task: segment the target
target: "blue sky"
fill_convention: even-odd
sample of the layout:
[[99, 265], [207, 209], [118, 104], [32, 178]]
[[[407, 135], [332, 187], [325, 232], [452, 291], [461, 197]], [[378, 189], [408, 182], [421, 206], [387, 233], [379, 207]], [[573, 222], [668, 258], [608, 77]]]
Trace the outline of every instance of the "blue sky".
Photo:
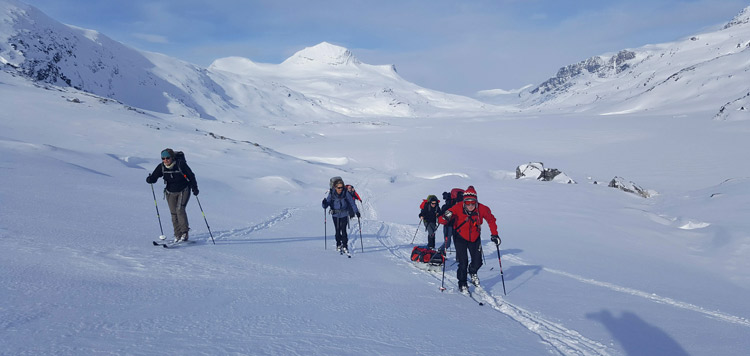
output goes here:
[[202, 66], [208, 66], [215, 59], [230, 56], [246, 57], [256, 62], [279, 63], [297, 51], [324, 41], [348, 48], [363, 62], [376, 65], [394, 64], [402, 78], [428, 88], [463, 95], [473, 95], [476, 91], [488, 89], [515, 89], [527, 84], [538, 84], [554, 75], [560, 67], [597, 55], [654, 43], [668, 42], [709, 29], [729, 21], [750, 2], [730, 0], [463, 0], [382, 0], [378, 1], [348, 0], [315, 1], [305, 0], [127, 0], [26, 0], [58, 21], [97, 31], [135, 48], [163, 53]]

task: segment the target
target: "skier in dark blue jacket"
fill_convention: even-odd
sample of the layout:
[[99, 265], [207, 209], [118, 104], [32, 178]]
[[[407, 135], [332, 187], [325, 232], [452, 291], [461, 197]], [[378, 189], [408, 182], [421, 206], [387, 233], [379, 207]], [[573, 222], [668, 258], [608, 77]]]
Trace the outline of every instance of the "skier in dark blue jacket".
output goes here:
[[356, 216], [359, 218], [361, 216], [352, 196], [345, 188], [344, 180], [335, 180], [327, 197], [323, 199], [322, 206], [325, 210], [330, 207], [330, 212], [333, 218], [335, 229], [335, 236], [337, 244], [337, 250], [348, 254], [348, 239], [347, 230], [349, 218]]

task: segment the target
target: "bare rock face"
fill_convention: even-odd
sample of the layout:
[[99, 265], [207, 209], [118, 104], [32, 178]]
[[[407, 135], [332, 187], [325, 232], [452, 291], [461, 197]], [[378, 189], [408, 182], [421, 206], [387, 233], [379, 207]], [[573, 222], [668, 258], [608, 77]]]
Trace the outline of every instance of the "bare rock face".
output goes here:
[[516, 179], [527, 178], [531, 178], [543, 181], [552, 181], [567, 184], [576, 184], [576, 182], [564, 173], [557, 169], [545, 169], [542, 162], [530, 162], [530, 163], [521, 165], [516, 168]]
[[623, 178], [615, 176], [610, 182], [608, 186], [612, 188], [616, 188], [626, 192], [638, 195], [644, 198], [648, 198], [652, 195], [650, 192], [637, 185], [631, 181], [627, 181]]

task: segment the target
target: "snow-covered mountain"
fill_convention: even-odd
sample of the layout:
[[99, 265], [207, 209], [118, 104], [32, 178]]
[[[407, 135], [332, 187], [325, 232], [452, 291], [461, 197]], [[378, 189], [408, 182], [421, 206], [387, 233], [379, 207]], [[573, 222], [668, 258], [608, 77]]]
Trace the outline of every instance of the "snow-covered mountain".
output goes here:
[[296, 53], [279, 65], [257, 64], [247, 59], [233, 57], [216, 60], [208, 69], [213, 70], [234, 73], [238, 76], [236, 80], [241, 81], [245, 78], [260, 78], [269, 83], [282, 83], [295, 91], [303, 94], [325, 108], [344, 115], [357, 117], [366, 116], [393, 116], [397, 117], [454, 115], [458, 112], [488, 113], [499, 112], [498, 108], [465, 97], [438, 92], [420, 87], [403, 79], [397, 73], [394, 65], [386, 65], [376, 66], [363, 63], [345, 48], [324, 42], [314, 46], [306, 48]]
[[60, 86], [68, 86], [104, 97], [114, 99], [138, 108], [159, 112], [180, 114], [212, 119], [231, 107], [229, 100], [205, 69], [163, 55], [134, 50], [95, 31], [64, 25], [50, 18], [32, 6], [13, 0], [0, 1], [0, 61], [7, 70], [13, 70], [39, 83]]
[[341, 114], [349, 116], [373, 115], [402, 117], [435, 116], [471, 112], [495, 112], [499, 109], [469, 98], [425, 89], [404, 80], [396, 72], [394, 66], [374, 66], [362, 63], [348, 50], [325, 42], [300, 51], [279, 65], [257, 65], [246, 59], [236, 58], [219, 59], [207, 69], [156, 53], [140, 51], [126, 46], [95, 31], [60, 24], [33, 7], [14, 0], [0, 1], [0, 63], [38, 82], [61, 86], [69, 86], [147, 110], [226, 121], [243, 120], [248, 117], [276, 119], [285, 117], [336, 118]]
[[711, 110], [717, 120], [740, 120], [750, 118], [750, 92], [747, 84], [750, 80], [750, 8], [746, 8], [722, 28], [715, 31], [698, 34], [670, 43], [649, 45], [633, 49], [625, 49], [613, 54], [594, 56], [578, 63], [562, 67], [555, 76], [525, 93], [522, 93], [523, 105], [534, 110], [559, 109], [582, 111], [597, 111], [606, 106], [606, 113], [612, 114], [660, 109], [675, 113], [683, 113], [698, 110]]

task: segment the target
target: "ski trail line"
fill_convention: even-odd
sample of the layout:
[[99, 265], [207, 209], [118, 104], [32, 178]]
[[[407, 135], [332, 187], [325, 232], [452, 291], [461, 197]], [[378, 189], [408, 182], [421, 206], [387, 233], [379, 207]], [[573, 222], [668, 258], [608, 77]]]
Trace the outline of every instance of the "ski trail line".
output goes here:
[[246, 236], [260, 230], [268, 229], [280, 222], [292, 217], [292, 211], [297, 210], [297, 208], [284, 208], [279, 214], [271, 216], [271, 217], [255, 225], [246, 228], [238, 229], [234, 229], [217, 233], [217, 239], [227, 237], [237, 237]]
[[[520, 307], [516, 306], [501, 298], [486, 292], [486, 296], [481, 297], [494, 310], [512, 319], [531, 332], [537, 335], [545, 343], [558, 353], [562, 355], [589, 356], [608, 356], [607, 347], [600, 343], [585, 337], [576, 331], [544, 319]], [[439, 281], [442, 280], [442, 270], [439, 272], [422, 269], [409, 262], [410, 258], [409, 253], [402, 248], [402, 244], [410, 245], [413, 227], [401, 224], [379, 222], [379, 227], [371, 226], [377, 229], [374, 233], [379, 243], [388, 250], [394, 259], [409, 264], [418, 270], [435, 278]], [[455, 276], [446, 275], [446, 285], [449, 281], [454, 287], [458, 283]]]
[[[615, 291], [647, 299], [655, 302], [704, 314], [715, 319], [744, 326], [750, 327], [750, 320], [718, 311], [707, 310], [696, 305], [680, 301], [667, 297], [660, 296], [653, 293], [649, 293], [635, 289], [621, 286], [611, 283], [599, 281], [570, 273], [545, 267], [541, 267], [544, 271], [573, 279], [578, 281], [584, 283], [609, 289]], [[520, 265], [530, 265], [518, 257], [511, 255], [506, 255], [508, 260]]]

